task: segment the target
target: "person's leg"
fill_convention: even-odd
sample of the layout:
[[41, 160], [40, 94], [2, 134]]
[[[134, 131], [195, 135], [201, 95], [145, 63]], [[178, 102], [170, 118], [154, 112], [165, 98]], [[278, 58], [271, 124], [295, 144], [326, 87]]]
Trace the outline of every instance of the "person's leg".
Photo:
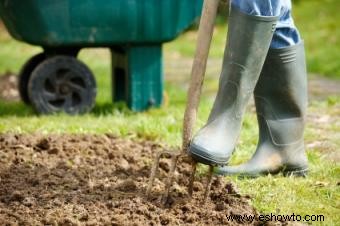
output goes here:
[[[193, 158], [202, 163], [213, 165], [223, 165], [227, 163], [239, 137], [244, 111], [250, 97], [253, 92], [259, 76], [273, 36], [278, 16], [266, 16], [250, 15], [239, 10], [232, 1], [229, 19], [227, 46], [225, 51], [222, 70], [219, 82], [219, 87], [216, 98], [207, 123], [194, 137], [189, 148], [189, 152]], [[276, 9], [268, 5], [269, 11], [276, 12]]]
[[281, 0], [231, 0], [231, 6], [235, 7], [242, 12], [243, 12], [249, 15], [258, 16], [279, 16], [281, 13]]
[[270, 48], [273, 49], [277, 49], [284, 48], [286, 47], [295, 45], [301, 42], [301, 38], [299, 32], [294, 23], [294, 21], [292, 15], [292, 5], [291, 0], [279, 0], [276, 2], [281, 2], [280, 18], [277, 24], [276, 29], [274, 33]]
[[306, 176], [308, 166], [308, 162], [305, 152], [303, 136], [304, 126], [304, 121], [307, 105], [307, 75], [306, 71], [304, 47], [297, 30], [294, 25], [291, 15], [291, 5], [290, 1], [283, 0], [280, 21], [277, 26], [269, 51], [258, 82], [255, 89], [254, 93], [257, 115], [259, 126], [259, 142], [255, 154], [247, 163], [236, 166], [228, 166], [219, 168], [217, 173], [225, 175], [237, 174], [242, 175], [257, 176], [262, 174], [283, 172], [292, 175]]
[[232, 0], [231, 3], [233, 5], [241, 11], [250, 15], [261, 16], [275, 16], [279, 15], [280, 17], [277, 23], [276, 27], [270, 47], [271, 49], [275, 49], [282, 48], [294, 45], [300, 43], [301, 39], [298, 30], [295, 26], [291, 13], [292, 7], [291, 0]]

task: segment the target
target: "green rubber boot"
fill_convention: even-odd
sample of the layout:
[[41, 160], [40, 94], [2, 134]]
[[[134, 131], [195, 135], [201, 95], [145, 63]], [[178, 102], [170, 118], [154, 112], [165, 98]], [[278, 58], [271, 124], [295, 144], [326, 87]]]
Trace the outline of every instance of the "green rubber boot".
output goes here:
[[253, 92], [270, 45], [271, 41], [278, 17], [271, 17], [253, 16], [242, 13], [237, 8], [232, 7], [230, 13], [229, 19], [227, 47], [225, 52], [222, 71], [219, 82], [219, 87], [216, 98], [207, 123], [194, 137], [189, 148], [189, 153], [199, 162], [210, 165], [226, 165], [238, 139], [242, 122], [244, 111], [250, 97]]
[[256, 151], [251, 160], [244, 164], [237, 166], [230, 166], [222, 167], [217, 170], [218, 174], [228, 175], [237, 174], [243, 176], [257, 176], [265, 174], [274, 174], [280, 172], [289, 175], [305, 176], [307, 174], [308, 162], [306, 157], [303, 137], [304, 127], [304, 122], [307, 105], [307, 77], [305, 60], [304, 45], [301, 43], [287, 48], [270, 50], [265, 63], [254, 93], [257, 115], [259, 126], [259, 143]]

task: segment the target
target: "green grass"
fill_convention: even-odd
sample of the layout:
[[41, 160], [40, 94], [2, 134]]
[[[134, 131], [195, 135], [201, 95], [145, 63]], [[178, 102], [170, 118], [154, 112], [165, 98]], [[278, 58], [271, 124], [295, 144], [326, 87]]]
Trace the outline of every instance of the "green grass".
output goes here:
[[338, 29], [338, 21], [340, 21], [340, 16], [339, 11], [340, 5], [340, 1], [336, 0], [310, 0], [308, 1], [301, 1], [296, 5], [294, 13], [295, 17], [295, 21], [301, 32], [306, 44], [308, 69], [311, 72], [324, 75], [335, 78], [340, 78], [340, 65], [339, 61], [340, 57], [340, 29]]
[[[181, 142], [181, 128], [185, 103], [186, 83], [189, 77], [192, 56], [195, 48], [196, 32], [190, 31], [175, 41], [165, 45], [165, 59], [166, 91], [169, 97], [169, 102], [160, 109], [154, 109], [138, 114], [131, 112], [122, 104], [111, 104], [111, 91], [109, 51], [101, 49], [81, 51], [80, 58], [95, 72], [99, 90], [95, 108], [91, 113], [81, 116], [70, 116], [61, 114], [49, 116], [37, 116], [31, 108], [21, 103], [0, 101], [0, 132], [37, 133], [112, 133], [126, 137], [151, 139], [173, 146], [179, 146]], [[252, 196], [254, 206], [263, 213], [292, 214], [321, 214], [326, 215], [324, 225], [337, 225], [340, 221], [339, 213], [340, 209], [340, 170], [338, 149], [340, 149], [340, 96], [331, 96], [326, 98], [316, 99], [310, 98], [309, 113], [305, 135], [311, 171], [308, 178], [285, 178], [279, 175], [246, 180], [242, 180], [235, 178], [227, 178], [237, 184], [241, 192]], [[299, 1], [294, 10], [296, 21], [306, 41], [308, 62], [310, 72], [336, 78], [340, 77], [339, 29], [335, 30], [335, 23], [340, 20], [337, 10], [339, 5], [337, 0], [311, 1]], [[208, 116], [217, 87], [216, 75], [220, 69], [220, 62], [224, 47], [226, 27], [220, 24], [216, 29], [207, 76], [204, 86], [204, 91], [201, 103], [197, 128], [203, 125]], [[41, 50], [37, 47], [32, 47], [12, 40], [4, 30], [0, 28], [0, 74], [9, 71], [17, 73], [24, 62], [31, 56]], [[233, 165], [247, 160], [253, 152], [256, 146], [258, 134], [255, 115], [249, 112], [245, 117], [241, 138], [236, 152], [232, 160]]]

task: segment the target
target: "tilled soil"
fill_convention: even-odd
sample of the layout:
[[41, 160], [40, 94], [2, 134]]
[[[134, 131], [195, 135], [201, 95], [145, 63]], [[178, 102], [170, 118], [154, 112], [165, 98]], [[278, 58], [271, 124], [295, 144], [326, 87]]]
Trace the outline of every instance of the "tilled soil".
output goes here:
[[[150, 141], [135, 141], [120, 138], [110, 135], [50, 135], [46, 136], [37, 134], [30, 135], [0, 134], [0, 219], [1, 225], [149, 225], [229, 225], [241, 223], [251, 224], [248, 222], [232, 222], [227, 220], [227, 216], [231, 214], [252, 215], [257, 214], [255, 209], [249, 205], [250, 198], [239, 194], [235, 186], [221, 178], [214, 179], [208, 200], [204, 205], [201, 203], [204, 191], [205, 177], [197, 176], [194, 186], [194, 194], [193, 199], [189, 199], [186, 190], [191, 167], [189, 163], [184, 160], [180, 162], [175, 177], [175, 182], [171, 190], [171, 198], [165, 207], [161, 202], [164, 186], [164, 179], [169, 168], [169, 159], [165, 159], [160, 163], [161, 168], [153, 189], [151, 197], [147, 198], [145, 194], [154, 154], [165, 149], [162, 146]], [[253, 221], [252, 226], [261, 223]]]

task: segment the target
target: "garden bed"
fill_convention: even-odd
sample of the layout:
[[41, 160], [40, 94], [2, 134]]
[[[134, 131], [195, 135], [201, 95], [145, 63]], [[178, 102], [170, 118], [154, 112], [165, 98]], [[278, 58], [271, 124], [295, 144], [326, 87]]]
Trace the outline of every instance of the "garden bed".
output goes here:
[[240, 195], [234, 185], [221, 178], [214, 179], [209, 199], [205, 205], [201, 205], [204, 189], [205, 177], [198, 176], [195, 183], [193, 199], [189, 200], [186, 189], [191, 167], [189, 163], [182, 161], [179, 166], [174, 185], [171, 192], [171, 200], [166, 207], [161, 204], [162, 193], [164, 189], [164, 179], [169, 168], [169, 160], [165, 159], [160, 165], [160, 180], [156, 180], [151, 197], [145, 198], [145, 192], [154, 154], [165, 149], [160, 145], [150, 141], [134, 141], [109, 135], [35, 135], [1, 134], [0, 139], [0, 217], [2, 224], [10, 223], [28, 225], [227, 225], [241, 223], [228, 221], [226, 217], [232, 214], [251, 215], [257, 214], [255, 209], [250, 205], [250, 197]]

